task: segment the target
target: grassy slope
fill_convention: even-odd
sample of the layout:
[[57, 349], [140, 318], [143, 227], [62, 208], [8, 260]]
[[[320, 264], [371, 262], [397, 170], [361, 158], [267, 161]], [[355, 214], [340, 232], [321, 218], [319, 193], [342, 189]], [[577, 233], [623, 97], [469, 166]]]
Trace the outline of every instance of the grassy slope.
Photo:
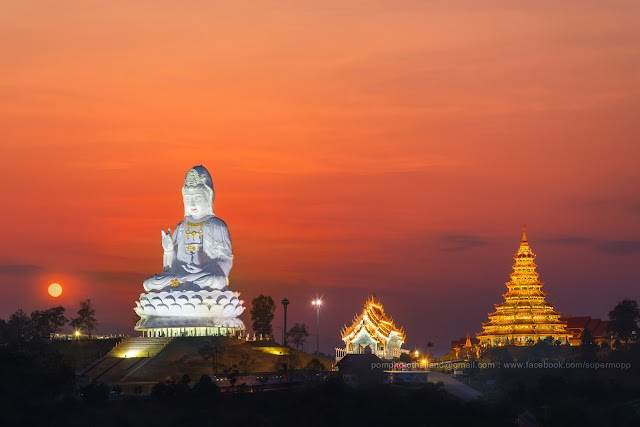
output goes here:
[[[178, 379], [187, 373], [192, 379], [197, 379], [203, 374], [212, 374], [212, 363], [204, 360], [197, 351], [210, 339], [206, 337], [184, 337], [176, 338], [152, 360], [128, 378], [128, 381], [154, 381], [163, 380], [169, 377]], [[273, 343], [261, 342], [246, 342], [242, 340], [227, 338], [225, 342], [225, 350], [222, 359], [222, 365], [229, 366], [237, 362], [241, 354], [248, 353], [255, 362], [252, 371], [259, 372], [274, 371], [276, 363], [281, 357], [280, 353], [287, 350]], [[288, 349], [299, 357], [301, 367], [307, 364], [314, 356], [292, 349]], [[331, 368], [333, 361], [322, 357], [321, 361], [327, 369]]]
[[94, 339], [90, 340], [86, 339], [76, 340], [57, 340], [50, 343], [48, 348], [52, 351], [56, 351], [62, 355], [64, 360], [75, 370], [81, 369], [108, 353], [121, 339], [113, 339]]

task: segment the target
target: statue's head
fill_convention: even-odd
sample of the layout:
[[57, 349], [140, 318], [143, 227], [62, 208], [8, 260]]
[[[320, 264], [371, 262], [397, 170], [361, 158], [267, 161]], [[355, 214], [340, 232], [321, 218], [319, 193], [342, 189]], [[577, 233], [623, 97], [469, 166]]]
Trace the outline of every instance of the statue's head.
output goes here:
[[213, 205], [214, 195], [212, 179], [207, 169], [202, 166], [195, 166], [187, 173], [182, 191], [185, 212], [185, 216], [190, 216], [195, 219], [203, 217], [206, 215], [213, 215]]

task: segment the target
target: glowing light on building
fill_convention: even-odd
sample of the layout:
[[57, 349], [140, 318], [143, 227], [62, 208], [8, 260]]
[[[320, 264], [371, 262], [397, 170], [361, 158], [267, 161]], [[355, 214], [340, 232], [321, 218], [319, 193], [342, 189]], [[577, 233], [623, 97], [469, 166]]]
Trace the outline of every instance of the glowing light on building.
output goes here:
[[354, 318], [352, 325], [348, 327], [343, 327], [342, 332], [342, 339], [345, 343], [345, 349], [336, 349], [336, 360], [347, 354], [354, 354], [370, 352], [384, 359], [390, 359], [395, 357], [399, 357], [400, 353], [411, 353], [407, 350], [402, 350], [401, 347], [405, 340], [405, 334], [403, 328], [397, 328], [391, 318], [386, 315], [381, 303], [372, 296], [366, 302], [362, 313]]
[[555, 341], [565, 344], [571, 335], [566, 330], [566, 324], [558, 319], [561, 314], [555, 311], [552, 304], [545, 301], [546, 293], [541, 290], [544, 283], [538, 280], [539, 274], [535, 271], [536, 267], [534, 260], [536, 256], [532, 251], [528, 243], [525, 228], [520, 246], [514, 257], [513, 271], [510, 276], [511, 280], [506, 283], [508, 291], [503, 295], [505, 302], [495, 305], [495, 311], [488, 314], [489, 322], [482, 324], [484, 331], [476, 335], [482, 346], [499, 346], [508, 344], [521, 345], [529, 345], [550, 337]]

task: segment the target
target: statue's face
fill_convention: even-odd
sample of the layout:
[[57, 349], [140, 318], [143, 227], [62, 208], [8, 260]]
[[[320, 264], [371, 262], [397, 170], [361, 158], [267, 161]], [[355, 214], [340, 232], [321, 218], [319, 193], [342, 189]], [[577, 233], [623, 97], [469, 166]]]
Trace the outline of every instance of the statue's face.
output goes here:
[[185, 188], [183, 198], [185, 209], [185, 214], [190, 216], [196, 219], [204, 216], [208, 213], [209, 203], [210, 203], [208, 199], [207, 194], [203, 189], [195, 187], [197, 188]]

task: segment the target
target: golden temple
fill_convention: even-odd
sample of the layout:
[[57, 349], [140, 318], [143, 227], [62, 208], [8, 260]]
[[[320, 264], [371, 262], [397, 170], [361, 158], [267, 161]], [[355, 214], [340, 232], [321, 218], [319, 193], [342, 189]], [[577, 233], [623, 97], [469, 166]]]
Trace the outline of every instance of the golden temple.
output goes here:
[[484, 330], [476, 335], [482, 346], [511, 345], [529, 345], [534, 344], [541, 340], [553, 340], [554, 343], [567, 344], [571, 334], [566, 329], [566, 324], [559, 319], [561, 314], [554, 309], [552, 304], [545, 301], [546, 293], [541, 290], [544, 283], [538, 280], [539, 274], [535, 271], [536, 267], [534, 260], [536, 256], [532, 251], [527, 240], [526, 226], [523, 231], [523, 236], [518, 250], [514, 257], [515, 261], [510, 279], [506, 284], [508, 291], [503, 295], [505, 302], [495, 305], [495, 311], [488, 314], [489, 322], [481, 324]]
[[348, 327], [344, 326], [341, 332], [342, 338], [345, 344], [345, 349], [337, 349], [336, 360], [347, 354], [351, 354], [372, 353], [383, 359], [391, 359], [398, 356], [402, 353], [407, 351], [400, 349], [406, 338], [403, 328], [397, 328], [391, 318], [387, 316], [381, 303], [375, 296], [371, 296], [366, 302], [363, 310], [361, 314], [354, 317], [352, 325]]

